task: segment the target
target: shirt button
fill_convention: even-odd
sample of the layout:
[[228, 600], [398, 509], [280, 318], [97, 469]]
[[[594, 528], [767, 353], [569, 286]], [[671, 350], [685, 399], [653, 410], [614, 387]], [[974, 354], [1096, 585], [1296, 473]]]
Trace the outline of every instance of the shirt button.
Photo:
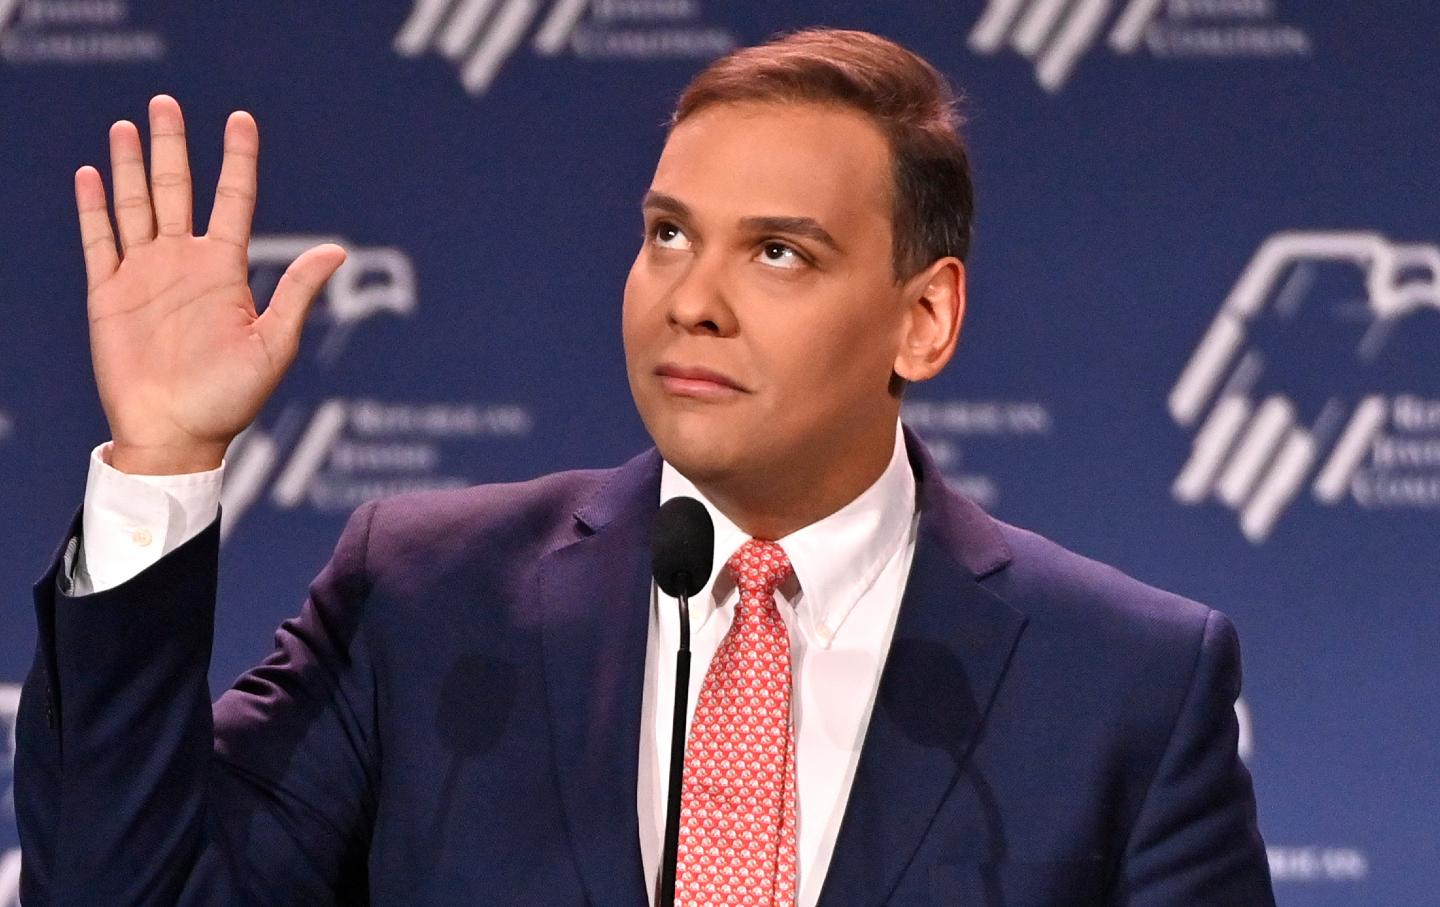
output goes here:
[[816, 635], [821, 642], [827, 644], [833, 639], [834, 633], [828, 626], [821, 626], [817, 628]]
[[139, 547], [145, 547], [150, 545], [153, 541], [153, 536], [151, 532], [148, 528], [141, 527], [133, 531], [131, 537], [134, 544]]

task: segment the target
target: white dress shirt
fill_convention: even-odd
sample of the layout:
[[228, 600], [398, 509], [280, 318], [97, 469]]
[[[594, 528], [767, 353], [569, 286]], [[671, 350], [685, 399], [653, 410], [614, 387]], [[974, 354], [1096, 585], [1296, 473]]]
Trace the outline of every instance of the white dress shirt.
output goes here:
[[82, 515], [82, 541], [75, 564], [66, 563], [70, 594], [77, 596], [106, 590], [127, 581], [194, 536], [212, 522], [220, 505], [224, 460], [217, 469], [196, 473], [166, 476], [135, 475], [121, 472], [109, 464], [111, 442], [105, 442], [91, 451]]
[[[795, 572], [777, 592], [778, 609], [789, 630], [793, 679], [792, 714], [796, 737], [798, 833], [798, 906], [815, 906], [832, 855], [913, 557], [918, 524], [914, 480], [898, 423], [891, 461], [877, 481], [842, 509], [779, 540]], [[107, 464], [108, 443], [93, 450], [84, 503], [82, 551], [71, 575], [73, 595], [103, 590], [126, 581], [207, 526], [218, 509], [224, 465], [208, 472], [166, 477], [126, 475]], [[677, 602], [652, 585], [638, 767], [637, 812], [643, 865], [652, 904], [658, 880], [668, 789], [668, 770], [679, 619]], [[667, 463], [662, 466], [661, 502], [680, 495], [694, 496], [705, 505], [715, 524], [715, 570], [705, 588], [691, 601], [691, 671], [688, 707], [691, 717], [710, 661], [730, 626], [739, 593], [724, 563], [749, 538], [690, 482]]]

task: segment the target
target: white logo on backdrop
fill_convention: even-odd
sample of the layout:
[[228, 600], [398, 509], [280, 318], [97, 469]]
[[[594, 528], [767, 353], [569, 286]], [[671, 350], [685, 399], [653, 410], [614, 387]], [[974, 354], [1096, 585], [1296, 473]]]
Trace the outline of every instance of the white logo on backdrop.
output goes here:
[[13, 64], [75, 64], [153, 62], [165, 57], [166, 45], [163, 36], [153, 29], [137, 28], [129, 24], [131, 4], [125, 0], [0, 0], [0, 59]]
[[1272, 880], [1276, 882], [1297, 883], [1336, 882], [1353, 882], [1367, 878], [1370, 861], [1364, 851], [1353, 847], [1344, 847], [1311, 845], [1303, 846], [1267, 845], [1267, 856]]
[[992, 55], [1008, 46], [1034, 63], [1037, 82], [1050, 93], [1060, 91], [1083, 55], [1090, 51], [1103, 34], [1111, 52], [1129, 56], [1144, 50], [1156, 57], [1225, 58], [1266, 58], [1308, 56], [1312, 47], [1307, 33], [1295, 26], [1277, 22], [1276, 0], [1128, 0], [1112, 20], [1116, 0], [990, 0], [968, 36], [969, 47], [979, 54]]
[[403, 57], [417, 57], [433, 51], [458, 66], [460, 83], [470, 95], [483, 95], [534, 28], [529, 45], [538, 56], [552, 58], [568, 52], [579, 58], [620, 60], [707, 59], [723, 54], [738, 43], [730, 30], [704, 23], [699, 0], [555, 0], [546, 11], [541, 0], [416, 0], [413, 9], [394, 39], [394, 50]]
[[[1243, 535], [1256, 544], [1263, 542], [1307, 481], [1317, 501], [1332, 506], [1348, 497], [1367, 508], [1440, 507], [1440, 399], [1428, 399], [1419, 393], [1368, 393], [1356, 400], [1332, 396], [1312, 424], [1303, 425], [1294, 399], [1276, 391], [1257, 401], [1254, 387], [1266, 370], [1266, 355], [1251, 335], [1262, 315], [1282, 329], [1294, 322], [1317, 265], [1336, 262], [1362, 271], [1366, 300], [1358, 313], [1339, 312], [1340, 316], [1361, 318], [1365, 326], [1348, 365], [1372, 363], [1395, 331], [1425, 309], [1440, 310], [1440, 245], [1395, 243], [1371, 232], [1286, 232], [1267, 239], [1242, 272], [1169, 394], [1168, 408], [1176, 424], [1195, 431], [1191, 454], [1173, 484], [1172, 495], [1185, 504], [1199, 504], [1214, 498], [1237, 511]], [[1346, 368], [1343, 363], [1317, 363], [1317, 377], [1321, 369]]]
[[[372, 498], [409, 491], [462, 487], [473, 483], [473, 477], [445, 469], [445, 449], [456, 442], [528, 437], [533, 422], [530, 410], [514, 404], [444, 401], [405, 402], [364, 397], [313, 398], [285, 403], [273, 423], [252, 425], [229, 446], [222, 498], [221, 539], [228, 537], [246, 512], [263, 499], [278, 511], [306, 507], [325, 512], [345, 512]], [[349, 257], [327, 284], [315, 306], [305, 336], [319, 329], [313, 360], [325, 371], [339, 367], [349, 337], [363, 324], [382, 318], [408, 318], [418, 310], [418, 291], [413, 262], [401, 248], [354, 246], [340, 237], [320, 235], [263, 235], [252, 238], [249, 251], [252, 290], [257, 298], [267, 298], [287, 266], [305, 250], [321, 242], [335, 242], [346, 248]]]
[[[267, 493], [272, 506], [283, 511], [306, 505], [320, 511], [346, 512], [371, 499], [405, 492], [466, 487], [475, 479], [443, 470], [445, 442], [491, 438], [512, 439], [528, 437], [534, 424], [530, 411], [519, 405], [458, 402], [415, 403], [331, 397], [311, 410], [296, 403], [280, 419], [281, 429], [272, 432], [253, 426], [237, 437], [227, 452], [226, 482], [222, 494], [222, 539], [228, 536], [242, 515]], [[286, 425], [293, 426], [303, 419], [303, 428], [287, 454], [283, 451]]]
[[[0, 791], [3, 797], [0, 801], [0, 822], [8, 823], [14, 819], [13, 765], [15, 752], [16, 719], [21, 689], [17, 684], [0, 684]], [[16, 848], [8, 851], [0, 851], [0, 907], [18, 907], [21, 851]]]

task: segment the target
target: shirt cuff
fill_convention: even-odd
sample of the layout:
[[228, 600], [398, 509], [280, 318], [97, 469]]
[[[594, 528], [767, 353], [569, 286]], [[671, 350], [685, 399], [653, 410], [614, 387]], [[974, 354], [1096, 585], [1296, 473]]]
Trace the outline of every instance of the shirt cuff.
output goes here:
[[138, 475], [123, 473], [108, 463], [112, 441], [97, 446], [91, 453], [83, 508], [81, 544], [71, 577], [71, 594], [77, 596], [110, 589], [127, 581], [200, 532], [213, 521], [219, 509], [224, 462], [214, 470], [178, 475]]

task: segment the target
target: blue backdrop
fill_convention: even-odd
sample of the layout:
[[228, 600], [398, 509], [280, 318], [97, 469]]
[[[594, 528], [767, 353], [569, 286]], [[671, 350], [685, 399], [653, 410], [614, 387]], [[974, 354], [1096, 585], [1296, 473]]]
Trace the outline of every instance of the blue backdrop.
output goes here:
[[[71, 176], [80, 163], [106, 164], [106, 127], [120, 117], [142, 122], [152, 93], [174, 93], [187, 112], [200, 223], [208, 214], [226, 113], [242, 107], [257, 115], [263, 142], [252, 276], [261, 299], [296, 252], [326, 237], [352, 250], [312, 318], [300, 359], [258, 422], [229, 452], [219, 631], [211, 676], [218, 690], [263, 655], [360, 500], [407, 489], [520, 478], [567, 467], [616, 464], [648, 442], [627, 395], [619, 338], [619, 292], [642, 231], [639, 209], [675, 95], [707, 58], [781, 29], [821, 23], [874, 30], [916, 49], [965, 90], [979, 196], [968, 315], [958, 359], [941, 379], [914, 389], [905, 416], [930, 442], [954, 482], [998, 515], [1231, 614], [1245, 651], [1244, 741], [1282, 905], [1440, 905], [1440, 153], [1440, 6], [1426, 0], [1378, 4], [1251, 0], [946, 0], [907, 4], [853, 0], [418, 0], [414, 2], [197, 4], [175, 0], [0, 0], [0, 540], [0, 743], [9, 743], [15, 699], [35, 642], [30, 590], [82, 496], [89, 449], [107, 437], [90, 370]], [[0, 771], [0, 907], [14, 904], [17, 867], [7, 746]]]

